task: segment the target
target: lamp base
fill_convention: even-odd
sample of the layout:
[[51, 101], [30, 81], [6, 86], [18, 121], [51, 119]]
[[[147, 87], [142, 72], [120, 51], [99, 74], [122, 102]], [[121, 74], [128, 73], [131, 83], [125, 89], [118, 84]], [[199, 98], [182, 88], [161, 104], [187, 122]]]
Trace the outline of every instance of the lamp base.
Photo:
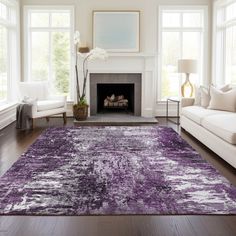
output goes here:
[[189, 79], [189, 74], [186, 74], [186, 79], [184, 83], [181, 87], [182, 98], [183, 97], [193, 97], [194, 88], [192, 84]]

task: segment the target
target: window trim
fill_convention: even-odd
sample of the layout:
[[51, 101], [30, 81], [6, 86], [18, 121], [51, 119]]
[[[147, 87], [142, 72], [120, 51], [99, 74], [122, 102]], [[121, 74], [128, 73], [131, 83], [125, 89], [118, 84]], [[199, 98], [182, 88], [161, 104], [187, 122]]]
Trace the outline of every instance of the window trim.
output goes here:
[[[233, 26], [236, 26], [236, 19], [234, 19], [226, 20], [226, 15], [225, 17], [226, 12], [226, 8], [230, 5], [236, 2], [235, 0], [219, 0], [214, 2], [213, 9], [213, 13], [212, 36], [213, 34], [212, 41], [212, 82], [215, 84], [221, 84], [228, 83], [225, 77], [226, 73], [226, 33], [227, 29]], [[217, 70], [217, 44], [218, 32], [222, 31], [221, 53], [222, 55], [221, 63], [220, 64], [222, 65], [220, 69]], [[223, 12], [224, 16], [224, 22], [219, 27], [217, 24], [217, 13], [220, 8]], [[220, 72], [220, 75], [221, 80], [216, 79], [220, 76], [217, 76]], [[234, 87], [236, 84], [231, 83]]]
[[[75, 85], [74, 76], [74, 44], [73, 37], [75, 29], [75, 9], [74, 5], [25, 5], [23, 10], [24, 34], [24, 77], [25, 77], [24, 81], [32, 81], [31, 78], [31, 68], [30, 57], [31, 59], [29, 47], [30, 40], [29, 37], [30, 37], [30, 33], [29, 29], [33, 28], [36, 33], [37, 29], [40, 33], [42, 31], [47, 32], [45, 31], [52, 32], [58, 30], [63, 31], [63, 29], [67, 31], [66, 32], [70, 32], [71, 37], [70, 44], [71, 50], [70, 54], [71, 64], [70, 72], [69, 91], [69, 96], [67, 96], [67, 100], [69, 101], [73, 101], [74, 99], [74, 83]], [[68, 27], [49, 27], [36, 27], [29, 27], [29, 16], [30, 12], [35, 11], [43, 11], [47, 12], [49, 11], [53, 12], [55, 9], [55, 11], [60, 10], [69, 10], [71, 14], [70, 20], [71, 20], [70, 30], [68, 31]]]
[[3, 107], [8, 107], [10, 103], [11, 104], [15, 102], [16, 102], [17, 98], [17, 85], [20, 80], [21, 76], [20, 63], [20, 9], [19, 2], [15, 0], [13, 0], [9, 1], [5, 0], [5, 4], [8, 8], [7, 9], [7, 14], [9, 18], [11, 9], [9, 8], [13, 8], [15, 12], [15, 16], [14, 14], [15, 19], [14, 23], [10, 20], [0, 19], [0, 23], [7, 29], [7, 43], [8, 41], [7, 48], [7, 83], [7, 96], [5, 100], [1, 100], [0, 103], [0, 108]]
[[[158, 54], [158, 72], [157, 87], [156, 91], [157, 91], [156, 101], [159, 105], [166, 102], [161, 99], [162, 83], [162, 79], [161, 75], [162, 69], [162, 32], [169, 32], [174, 32], [176, 29], [176, 32], [180, 32], [180, 28], [182, 33], [185, 32], [199, 32], [195, 30], [198, 29], [200, 30], [198, 31], [203, 33], [203, 46], [202, 51], [203, 49], [202, 56], [203, 61], [202, 64], [201, 79], [200, 83], [205, 83], [208, 73], [208, 49], [209, 51], [208, 44], [208, 35], [209, 31], [208, 26], [208, 9], [209, 9], [207, 5], [192, 5], [194, 6], [188, 5], [174, 5], [168, 6], [170, 5], [160, 5], [158, 8], [158, 25], [157, 23], [158, 28], [157, 32], [158, 32], [157, 42]], [[184, 12], [184, 11], [188, 12], [192, 11], [193, 12], [197, 12], [202, 11], [204, 19], [203, 26], [201, 27], [162, 27], [162, 14], [163, 10], [164, 10], [172, 12], [176, 10], [176, 12], [180, 12], [178, 11]], [[182, 53], [182, 43], [180, 48], [180, 49]], [[179, 89], [180, 91], [181, 82], [180, 80], [179, 85], [180, 83]], [[182, 42], [182, 38], [179, 40]]]

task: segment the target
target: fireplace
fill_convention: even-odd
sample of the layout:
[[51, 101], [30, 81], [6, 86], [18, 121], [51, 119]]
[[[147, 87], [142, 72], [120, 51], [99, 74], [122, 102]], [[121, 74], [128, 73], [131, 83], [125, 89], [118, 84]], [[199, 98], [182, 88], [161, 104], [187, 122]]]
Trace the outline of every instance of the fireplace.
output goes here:
[[97, 111], [98, 113], [103, 112], [101, 113], [108, 112], [122, 112], [124, 111], [128, 113], [133, 113], [134, 115], [134, 84], [130, 84], [126, 83], [128, 84], [97, 84]]
[[90, 115], [96, 115], [97, 113], [114, 112], [122, 112], [131, 113], [137, 116], [141, 116], [141, 80], [142, 74], [130, 73], [105, 73], [90, 73]]

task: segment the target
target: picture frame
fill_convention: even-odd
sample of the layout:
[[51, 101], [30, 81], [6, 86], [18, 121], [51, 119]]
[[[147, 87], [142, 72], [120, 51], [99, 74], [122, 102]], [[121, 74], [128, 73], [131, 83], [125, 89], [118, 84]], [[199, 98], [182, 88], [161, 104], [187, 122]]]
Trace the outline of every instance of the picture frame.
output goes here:
[[99, 11], [95, 10], [93, 13], [93, 48], [97, 47], [102, 48], [110, 52], [140, 52], [140, 11]]

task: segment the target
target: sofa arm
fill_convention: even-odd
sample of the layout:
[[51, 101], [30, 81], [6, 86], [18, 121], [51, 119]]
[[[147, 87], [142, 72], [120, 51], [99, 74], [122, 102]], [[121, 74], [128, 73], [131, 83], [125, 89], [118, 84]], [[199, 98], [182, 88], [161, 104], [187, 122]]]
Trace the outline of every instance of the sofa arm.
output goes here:
[[193, 98], [182, 98], [181, 101], [181, 108], [183, 108], [189, 106], [193, 106], [194, 104], [195, 99]]

